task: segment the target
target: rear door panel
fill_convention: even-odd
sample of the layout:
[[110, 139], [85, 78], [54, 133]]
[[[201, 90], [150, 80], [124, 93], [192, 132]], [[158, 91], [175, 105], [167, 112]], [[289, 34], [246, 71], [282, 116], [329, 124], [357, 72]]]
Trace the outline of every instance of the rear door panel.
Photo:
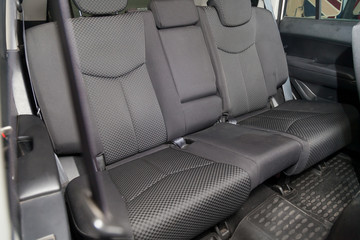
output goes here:
[[280, 24], [280, 31], [288, 61], [289, 68], [289, 72], [293, 85], [301, 97], [308, 100], [318, 100], [334, 101], [359, 105], [357, 98], [357, 94], [352, 54], [351, 32], [353, 27], [358, 21], [334, 20], [323, 20], [304, 18], [299, 18], [285, 17]]

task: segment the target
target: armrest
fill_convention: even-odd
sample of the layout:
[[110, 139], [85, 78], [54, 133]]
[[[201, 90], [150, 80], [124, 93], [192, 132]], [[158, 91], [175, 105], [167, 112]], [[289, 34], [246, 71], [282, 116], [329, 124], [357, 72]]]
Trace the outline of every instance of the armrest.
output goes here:
[[315, 60], [311, 59], [304, 58], [292, 56], [287, 56], [288, 63], [290, 76], [299, 79], [333, 88], [337, 88], [339, 84], [338, 80], [346, 81], [350, 84], [354, 83], [355, 79], [354, 71], [352, 68], [341, 66], [334, 64], [328, 64], [316, 62]]

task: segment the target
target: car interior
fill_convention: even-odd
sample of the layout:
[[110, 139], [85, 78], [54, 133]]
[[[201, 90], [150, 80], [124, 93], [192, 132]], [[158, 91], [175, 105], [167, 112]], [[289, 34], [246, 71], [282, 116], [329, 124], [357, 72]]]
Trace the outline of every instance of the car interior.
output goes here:
[[127, 0], [6, 0], [0, 3], [0, 94], [2, 143], [0, 147], [0, 221], [4, 239], [36, 239], [40, 240], [71, 239], [193, 239], [197, 240], [278, 239], [360, 239], [360, 140], [359, 136], [360, 46], [360, 0]]

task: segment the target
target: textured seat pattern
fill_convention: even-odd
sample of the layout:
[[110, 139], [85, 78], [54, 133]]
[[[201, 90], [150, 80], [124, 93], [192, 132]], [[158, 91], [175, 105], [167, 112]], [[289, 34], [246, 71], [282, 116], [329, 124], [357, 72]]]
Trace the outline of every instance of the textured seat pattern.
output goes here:
[[[238, 166], [245, 170], [249, 175], [251, 180], [252, 188], [254, 188], [269, 178], [282, 171], [290, 167], [298, 162], [302, 148], [301, 143], [295, 140], [281, 134], [282, 133], [261, 130], [238, 126], [224, 123], [225, 124], [216, 124], [215, 126], [188, 136], [189, 139], [204, 142], [212, 146], [225, 149], [238, 155], [237, 161], [233, 165]], [[219, 154], [217, 158], [221, 159], [223, 158], [223, 154]], [[251, 165], [244, 164], [248, 161], [251, 161]]]
[[72, 20], [74, 32], [79, 54], [81, 69], [88, 90], [89, 100], [104, 148], [104, 154], [107, 165], [116, 161], [154, 147], [166, 141], [166, 132], [164, 120], [146, 67], [145, 54], [144, 19], [141, 13], [132, 13], [124, 15], [96, 18], [80, 18]]
[[[145, 18], [149, 21], [154, 21], [148, 13], [139, 12], [116, 16], [89, 18], [81, 18], [72, 20], [80, 61], [80, 66], [88, 93], [90, 104], [103, 146], [106, 163], [110, 166], [109, 174], [121, 194], [126, 200], [131, 224], [135, 239], [186, 239], [194, 237], [231, 214], [244, 202], [250, 191], [250, 180], [248, 174], [240, 168], [231, 165], [215, 163], [194, 155], [169, 148], [123, 164], [113, 168], [112, 163], [160, 145], [167, 141], [167, 132], [162, 113], [148, 71], [149, 62], [145, 46]], [[184, 101], [191, 101], [193, 96], [200, 93], [194, 91], [192, 96], [184, 92]], [[205, 91], [205, 95], [217, 93], [214, 82], [212, 88]], [[157, 31], [154, 24], [153, 31]]]
[[[279, 35], [263, 28], [262, 21], [267, 15], [272, 16], [269, 12], [262, 9], [252, 8], [249, 5], [248, 12], [252, 13], [244, 24], [244, 19], [239, 19], [239, 24], [231, 27], [225, 26], [218, 14], [226, 15], [229, 12], [221, 12], [212, 7], [200, 8], [200, 12], [204, 11], [206, 19], [202, 19], [209, 24], [209, 29], [203, 28], [207, 32], [208, 38], [212, 38], [215, 43], [213, 47], [209, 46], [213, 58], [219, 58], [219, 65], [214, 68], [222, 74], [218, 74], [220, 90], [224, 100], [224, 110], [228, 112], [232, 116], [237, 116], [248, 112], [257, 110], [265, 107], [268, 101], [269, 96], [274, 95], [278, 86], [287, 79], [287, 67], [285, 57], [279, 54], [273, 59], [268, 59], [271, 55], [277, 51], [283, 51], [281, 41]], [[239, 2], [246, 5], [245, 1], [232, 1], [237, 7]]]
[[[224, 100], [224, 110], [230, 114], [230, 118], [238, 118], [238, 125], [249, 126], [283, 132], [299, 138], [303, 141], [304, 155], [294, 167], [287, 171], [288, 174], [295, 174], [316, 163], [350, 143], [358, 115], [356, 110], [350, 107], [334, 103], [328, 103], [300, 101], [287, 102], [276, 108], [266, 111], [266, 106], [268, 98], [276, 94], [276, 90], [284, 83], [288, 76], [287, 65], [285, 55], [278, 30], [269, 11], [251, 7], [246, 0], [228, 0], [227, 4], [223, 4], [224, 0], [210, 0], [209, 3], [212, 7], [199, 8], [203, 28], [209, 39], [208, 44], [218, 77], [220, 91]], [[229, 6], [230, 2], [236, 8], [245, 8], [252, 14], [247, 19], [236, 17]], [[243, 114], [250, 113], [263, 109], [262, 113], [253, 115], [245, 120]]]
[[174, 149], [168, 148], [110, 170], [109, 172], [116, 185], [127, 201], [129, 215], [135, 239], [189, 239], [199, 234], [205, 229], [209, 228], [235, 211], [246, 199], [250, 190], [250, 181], [247, 173], [240, 168], [225, 164], [216, 163], [197, 156]]
[[[209, 158], [217, 162], [229, 163], [245, 170], [250, 176], [252, 189], [270, 177], [293, 165], [298, 161], [302, 146], [297, 141], [279, 134], [272, 134], [267, 131], [257, 130], [226, 124], [213, 125], [221, 116], [221, 99], [218, 95], [215, 74], [209, 52], [206, 46], [206, 39], [200, 25], [193, 22], [194, 17], [192, 13], [187, 17], [183, 15], [183, 19], [188, 19], [185, 26], [182, 21], [178, 21], [176, 26], [173, 17], [164, 18], [163, 13], [172, 10], [180, 8], [177, 1], [152, 0], [150, 6], [157, 24], [158, 34], [153, 33], [153, 43], [149, 48], [149, 56], [156, 56], [156, 62], [160, 64], [161, 52], [166, 56], [167, 62], [165, 60], [161, 70], [162, 74], [152, 78], [156, 92], [160, 99], [167, 99], [160, 102], [165, 119], [171, 119], [171, 124], [178, 115], [178, 120], [175, 129], [180, 129], [179, 125], [184, 127], [183, 136], [196, 142], [201, 142], [224, 150], [228, 151], [237, 156], [227, 159], [223, 153], [214, 154]], [[198, 13], [192, 0], [181, 0], [185, 5], [184, 11], [192, 6], [193, 12]], [[248, 90], [240, 88], [243, 92], [233, 92], [240, 96]], [[192, 149], [196, 155], [199, 149]], [[171, 24], [171, 28], [163, 27]], [[155, 46], [160, 41], [160, 47]], [[263, 99], [266, 105], [266, 95]], [[169, 91], [173, 93], [169, 98]], [[173, 132], [170, 127], [168, 133]], [[150, 38], [151, 33], [145, 36]], [[253, 48], [250, 54], [255, 53]], [[151, 21], [146, 21], [149, 26]], [[174, 109], [179, 114], [173, 113]], [[184, 118], [180, 114], [184, 112]], [[166, 122], [168, 128], [170, 123]], [[235, 64], [240, 65], [236, 60]], [[169, 74], [165, 74], [168, 70]]]
[[354, 125], [357, 117], [356, 111], [350, 108], [346, 113], [344, 109], [340, 104], [335, 104], [301, 101], [292, 101], [258, 115], [239, 122], [238, 125], [243, 125], [252, 126], [284, 132], [297, 136], [306, 141], [309, 145], [309, 154], [306, 161], [297, 165], [291, 172], [298, 173], [302, 170], [322, 160], [352, 141], [351, 125]]
[[[194, 14], [185, 13], [179, 10], [183, 15], [182, 19], [177, 19], [170, 15], [165, 18], [164, 12], [173, 11], [179, 7], [178, 1], [151, 1], [150, 7], [154, 14], [155, 22], [149, 20], [147, 23], [149, 27], [153, 24], [153, 28], [158, 28], [158, 32], [149, 32], [146, 37], [153, 38], [152, 43], [149, 47], [149, 55], [152, 55], [157, 64], [163, 61], [161, 74], [155, 73], [159, 76], [150, 75], [157, 94], [160, 100], [161, 106], [168, 129], [169, 135], [173, 135], [173, 127], [179, 136], [183, 136], [206, 128], [211, 126], [218, 120], [221, 115], [222, 102], [217, 93], [216, 82], [215, 76], [210, 57], [207, 50], [203, 34], [200, 26], [194, 25], [194, 19], [199, 19], [197, 10], [192, 0], [180, 0], [184, 4], [184, 10], [190, 8]], [[172, 127], [170, 122], [177, 122], [176, 126]], [[174, 93], [169, 96], [169, 92]], [[170, 2], [165, 5], [164, 2]], [[172, 26], [170, 28], [163, 26]], [[165, 61], [161, 60], [165, 57]]]

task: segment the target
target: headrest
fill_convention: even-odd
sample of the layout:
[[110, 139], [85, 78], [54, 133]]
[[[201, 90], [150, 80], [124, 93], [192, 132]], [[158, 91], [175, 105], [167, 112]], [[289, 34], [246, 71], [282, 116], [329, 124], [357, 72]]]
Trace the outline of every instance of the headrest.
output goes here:
[[104, 15], [113, 14], [117, 12], [119, 12], [125, 9], [127, 5], [127, 0], [73, 0], [76, 6], [78, 7], [80, 11], [93, 15]]
[[238, 26], [243, 24], [249, 21], [251, 17], [252, 8], [250, 0], [209, 0], [208, 5], [211, 6], [215, 7], [217, 11], [220, 18], [221, 23], [225, 26], [230, 27]]
[[199, 15], [193, 0], [151, 0], [149, 6], [153, 13], [157, 27], [161, 29], [162, 28], [167, 28], [184, 26], [193, 25], [197, 23], [199, 19]]

